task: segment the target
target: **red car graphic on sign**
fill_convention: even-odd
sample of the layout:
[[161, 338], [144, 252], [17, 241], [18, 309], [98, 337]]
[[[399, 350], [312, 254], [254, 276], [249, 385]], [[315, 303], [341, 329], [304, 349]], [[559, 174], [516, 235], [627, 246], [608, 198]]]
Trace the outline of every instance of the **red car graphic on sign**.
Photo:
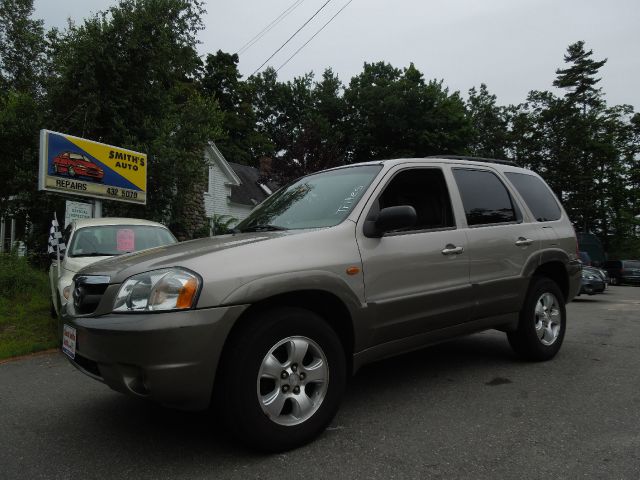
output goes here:
[[74, 152], [64, 152], [57, 155], [53, 161], [53, 171], [54, 175], [61, 175], [66, 174], [71, 177], [85, 177], [102, 182], [104, 175], [104, 170], [84, 155]]

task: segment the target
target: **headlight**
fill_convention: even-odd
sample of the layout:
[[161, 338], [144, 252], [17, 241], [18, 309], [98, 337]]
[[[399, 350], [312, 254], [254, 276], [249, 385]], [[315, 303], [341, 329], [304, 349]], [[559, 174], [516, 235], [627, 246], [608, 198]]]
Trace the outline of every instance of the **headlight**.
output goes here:
[[121, 286], [114, 302], [113, 312], [135, 312], [189, 309], [194, 305], [200, 288], [201, 280], [196, 274], [179, 268], [171, 268], [147, 272], [130, 277]]

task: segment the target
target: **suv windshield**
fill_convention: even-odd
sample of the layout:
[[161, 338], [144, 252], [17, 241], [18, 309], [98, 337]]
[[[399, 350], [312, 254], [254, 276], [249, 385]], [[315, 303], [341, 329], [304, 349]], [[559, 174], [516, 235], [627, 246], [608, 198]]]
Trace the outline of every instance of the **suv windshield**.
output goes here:
[[335, 226], [345, 219], [381, 169], [382, 165], [364, 165], [338, 169], [306, 176], [279, 190], [257, 207], [245, 220], [238, 224], [237, 229], [242, 232], [251, 231], [317, 228]]
[[78, 228], [69, 246], [68, 255], [72, 257], [95, 256], [112, 256], [178, 242], [168, 229], [149, 225], [110, 225]]

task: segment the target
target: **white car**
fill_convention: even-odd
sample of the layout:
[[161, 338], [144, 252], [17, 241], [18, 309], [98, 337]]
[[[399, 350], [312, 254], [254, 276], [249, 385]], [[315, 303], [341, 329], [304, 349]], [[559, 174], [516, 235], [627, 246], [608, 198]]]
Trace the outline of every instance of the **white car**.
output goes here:
[[114, 218], [101, 218], [74, 220], [64, 229], [63, 238], [67, 248], [65, 255], [61, 259], [60, 269], [58, 274], [57, 259], [54, 255], [49, 272], [53, 308], [51, 313], [60, 314], [61, 309], [67, 302], [71, 294], [70, 289], [73, 277], [80, 269], [104, 259], [114, 256], [155, 247], [176, 243], [176, 239], [169, 229], [160, 223], [140, 219], [112, 217]]

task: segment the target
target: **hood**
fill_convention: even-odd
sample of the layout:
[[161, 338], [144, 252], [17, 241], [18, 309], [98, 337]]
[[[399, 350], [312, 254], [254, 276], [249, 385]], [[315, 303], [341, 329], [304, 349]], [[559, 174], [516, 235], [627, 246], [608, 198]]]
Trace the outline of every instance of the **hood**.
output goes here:
[[120, 283], [132, 275], [143, 272], [167, 267], [180, 266], [191, 268], [197, 265], [200, 258], [206, 255], [233, 248], [238, 248], [287, 236], [298, 234], [309, 230], [292, 230], [288, 231], [258, 232], [225, 235], [188, 241], [154, 248], [110, 258], [84, 268], [81, 273], [91, 275], [106, 275], [110, 277], [110, 283]]
[[83, 257], [70, 257], [68, 256], [63, 259], [62, 267], [72, 272], [78, 272], [83, 268], [93, 264], [104, 260], [113, 257], [109, 256], [105, 256], [93, 257], [89, 256]]

